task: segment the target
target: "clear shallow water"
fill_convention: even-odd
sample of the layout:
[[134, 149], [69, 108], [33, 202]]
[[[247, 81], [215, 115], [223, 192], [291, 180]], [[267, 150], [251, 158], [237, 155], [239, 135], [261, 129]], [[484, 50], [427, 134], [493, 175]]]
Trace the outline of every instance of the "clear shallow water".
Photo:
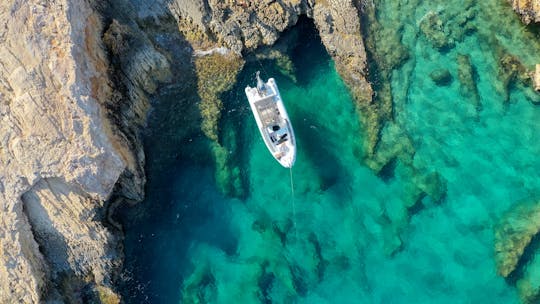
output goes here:
[[[446, 184], [446, 199], [438, 204], [426, 198], [419, 208], [407, 209], [411, 176], [410, 170], [398, 162], [390, 174], [378, 176], [361, 164], [362, 134], [360, 122], [346, 88], [337, 75], [330, 60], [311, 30], [302, 36], [291, 56], [296, 68], [297, 84], [280, 74], [272, 62], [264, 62], [266, 70], [276, 78], [295, 128], [299, 152], [294, 170], [295, 212], [294, 217], [288, 171], [273, 160], [260, 138], [243, 93], [243, 87], [251, 80], [258, 63], [247, 64], [236, 87], [224, 96], [226, 111], [221, 124], [221, 137], [241, 175], [247, 192], [243, 198], [226, 198], [216, 188], [210, 146], [196, 131], [179, 144], [180, 155], [158, 167], [160, 146], [169, 144], [159, 128], [183, 128], [184, 120], [165, 127], [155, 123], [147, 142], [150, 166], [147, 201], [122, 215], [126, 231], [126, 279], [124, 295], [128, 303], [265, 303], [519, 303], [515, 287], [496, 274], [493, 228], [505, 212], [519, 202], [540, 196], [540, 140], [540, 107], [532, 104], [530, 94], [517, 84], [509, 90], [510, 103], [505, 103], [497, 68], [498, 55], [488, 43], [499, 24], [505, 24], [494, 34], [528, 65], [539, 61], [538, 48], [506, 7], [491, 1], [478, 5], [476, 18], [471, 22], [479, 29], [467, 35], [452, 48], [441, 51], [418, 33], [418, 24], [428, 11], [449, 12], [459, 9], [459, 5], [410, 1], [380, 1], [379, 21], [390, 27], [401, 23], [402, 42], [409, 50], [409, 60], [391, 74], [396, 119], [383, 131], [383, 142], [388, 145], [399, 144], [399, 136], [409, 136], [415, 151], [412, 164], [420, 172], [438, 172]], [[457, 54], [468, 54], [476, 72], [475, 82], [482, 110], [476, 111], [474, 96], [464, 96], [459, 80]], [[448, 86], [437, 86], [428, 75], [441, 67], [449, 70], [453, 79]], [[510, 36], [505, 30], [516, 32]]]

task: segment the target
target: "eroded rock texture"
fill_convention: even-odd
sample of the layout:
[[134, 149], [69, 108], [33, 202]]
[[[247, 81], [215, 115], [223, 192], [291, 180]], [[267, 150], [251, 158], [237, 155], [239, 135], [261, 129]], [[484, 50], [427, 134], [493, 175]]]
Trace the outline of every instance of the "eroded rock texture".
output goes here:
[[495, 229], [495, 255], [499, 274], [506, 277], [515, 270], [517, 265], [525, 250], [533, 238], [540, 230], [540, 204], [536, 203], [525, 203], [509, 211], [503, 218], [501, 222]]
[[[0, 54], [0, 203], [3, 211], [0, 220], [0, 303], [18, 302], [30, 303], [54, 299], [70, 301], [69, 289], [81, 295], [79, 288], [88, 290], [87, 298], [92, 299], [111, 286], [111, 270], [118, 264], [117, 240], [114, 234], [102, 224], [107, 212], [104, 203], [115, 188], [129, 199], [138, 200], [142, 198], [142, 186], [144, 182], [142, 149], [134, 149], [136, 137], [129, 133], [131, 122], [120, 119], [125, 111], [117, 111], [115, 116], [111, 115], [112, 104], [122, 98], [109, 77], [110, 67], [101, 37], [103, 30], [101, 17], [91, 3], [83, 0], [35, 1], [10, 0], [0, 3], [0, 35], [2, 42]], [[123, 176], [129, 182], [116, 184]]]
[[532, 22], [540, 22], [540, 0], [509, 0], [509, 1], [513, 8], [520, 16], [522, 20], [526, 25]]

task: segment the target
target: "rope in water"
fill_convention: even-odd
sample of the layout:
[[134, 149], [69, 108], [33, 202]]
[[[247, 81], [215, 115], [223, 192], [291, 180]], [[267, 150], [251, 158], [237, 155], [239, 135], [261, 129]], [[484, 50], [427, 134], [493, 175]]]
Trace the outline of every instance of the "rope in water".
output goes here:
[[296, 210], [294, 192], [294, 185], [293, 180], [292, 167], [290, 167], [290, 178], [291, 192], [293, 211], [293, 222], [295, 234], [295, 238], [298, 239], [297, 225], [296, 222]]

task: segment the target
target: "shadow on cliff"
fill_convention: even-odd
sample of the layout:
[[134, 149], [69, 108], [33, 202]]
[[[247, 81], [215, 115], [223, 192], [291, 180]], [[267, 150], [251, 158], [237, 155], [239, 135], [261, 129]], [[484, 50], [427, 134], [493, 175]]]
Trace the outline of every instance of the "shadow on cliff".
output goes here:
[[143, 87], [134, 98], [146, 98], [151, 106], [145, 122], [137, 132], [144, 142], [146, 183], [145, 187], [146, 197], [142, 203], [129, 208], [127, 204], [120, 206], [112, 218], [120, 223], [125, 232], [125, 257], [124, 269], [117, 284], [126, 303], [147, 303], [162, 302], [172, 298], [178, 298], [183, 273], [188, 266], [183, 262], [188, 260], [189, 249], [194, 241], [210, 243], [232, 254], [236, 249], [236, 241], [228, 229], [227, 207], [223, 198], [216, 188], [210, 164], [214, 162], [209, 141], [200, 130], [201, 120], [199, 108], [200, 99], [197, 92], [197, 76], [192, 58], [194, 50], [179, 30], [172, 14], [163, 14], [157, 20], [153, 17], [140, 18], [128, 1], [102, 2], [105, 28], [116, 23], [127, 29], [127, 34], [120, 33], [123, 37], [111, 36], [116, 40], [127, 44], [126, 53], [116, 53], [110, 49], [111, 74], [114, 84], [122, 97], [110, 109], [119, 124], [127, 122], [118, 113], [133, 105], [129, 98], [133, 98], [133, 89], [139, 79], [128, 73], [137, 62], [136, 53], [133, 49], [152, 48], [167, 59], [171, 74], [170, 81], [160, 82], [151, 92]]

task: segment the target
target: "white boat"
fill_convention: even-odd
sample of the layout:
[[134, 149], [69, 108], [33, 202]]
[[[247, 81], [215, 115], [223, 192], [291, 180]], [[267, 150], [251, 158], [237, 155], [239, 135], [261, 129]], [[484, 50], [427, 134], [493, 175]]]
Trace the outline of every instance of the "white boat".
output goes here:
[[257, 73], [257, 87], [252, 87], [246, 86], [245, 91], [249, 103], [262, 137], [268, 149], [276, 160], [284, 167], [290, 168], [294, 165], [296, 157], [296, 142], [292, 126], [284, 105], [274, 78], [269, 78], [265, 84]]

